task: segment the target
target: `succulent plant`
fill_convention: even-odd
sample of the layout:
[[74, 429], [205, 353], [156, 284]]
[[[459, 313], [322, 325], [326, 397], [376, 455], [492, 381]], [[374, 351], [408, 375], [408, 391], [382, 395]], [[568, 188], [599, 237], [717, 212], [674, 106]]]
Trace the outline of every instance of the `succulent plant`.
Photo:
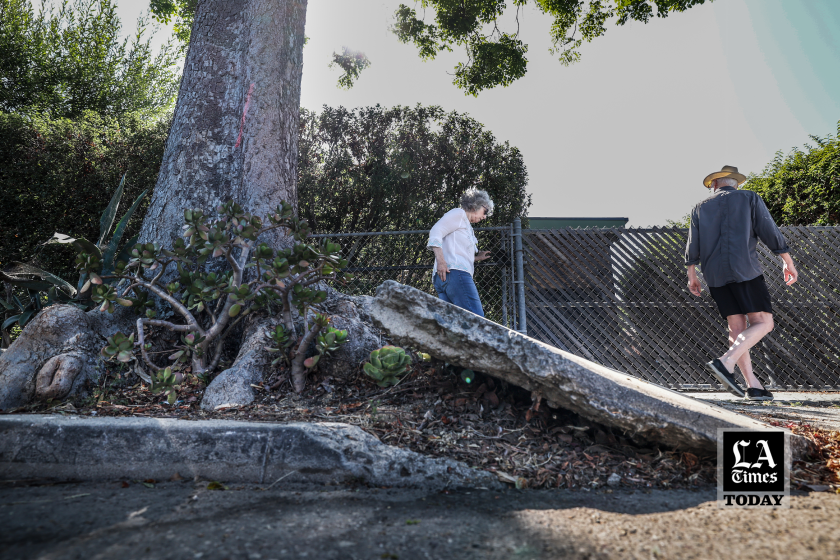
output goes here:
[[316, 341], [316, 346], [318, 353], [323, 355], [337, 350], [347, 341], [348, 335], [348, 331], [327, 326], [327, 331], [318, 335]]
[[178, 374], [173, 373], [171, 368], [167, 367], [157, 372], [153, 373], [151, 377], [152, 381], [150, 389], [153, 393], [161, 393], [167, 397], [168, 404], [174, 404], [177, 398], [177, 392], [180, 388]]
[[365, 373], [376, 381], [379, 386], [384, 387], [396, 384], [399, 380], [398, 378], [406, 373], [411, 362], [411, 357], [404, 349], [389, 345], [377, 350], [372, 351], [370, 355], [370, 361], [364, 364], [363, 368]]
[[310, 369], [315, 367], [322, 356], [326, 355], [336, 350], [347, 341], [348, 331], [338, 329], [328, 326], [328, 321], [327, 317], [321, 314], [317, 314], [314, 323], [321, 328], [327, 328], [326, 332], [317, 335], [316, 340], [316, 346], [317, 354], [306, 359], [303, 363], [306, 368]]
[[134, 335], [133, 333], [128, 337], [119, 332], [106, 339], [107, 345], [101, 349], [101, 354], [106, 360], [115, 359], [121, 362], [129, 362], [133, 357]]
[[[159, 374], [163, 370], [150, 358], [143, 328], [152, 326], [179, 332], [189, 331], [169, 356], [177, 370], [191, 360], [191, 374], [205, 379], [219, 366], [226, 336], [238, 328], [243, 317], [257, 311], [280, 312], [284, 326], [275, 330], [271, 350], [284, 353], [275, 363], [285, 358], [291, 365], [294, 388], [298, 392], [303, 390], [307, 371], [315, 366], [322, 355], [338, 348], [346, 340], [347, 332], [331, 329], [315, 340], [328, 327], [329, 319], [312, 308], [326, 301], [327, 291], [314, 286], [324, 280], [344, 281], [344, 269], [349, 263], [339, 255], [342, 247], [325, 239], [312, 242], [308, 223], [295, 217], [292, 205], [282, 201], [273, 213], [263, 218], [245, 212], [241, 206], [231, 201], [217, 207], [218, 216], [211, 216], [200, 209], [184, 209], [184, 236], [174, 241], [170, 250], [154, 243], [130, 243], [124, 258], [115, 257], [118, 239], [104, 248], [87, 241], [57, 234], [51, 242], [72, 244], [78, 252], [76, 263], [86, 281], [80, 292], [92, 291], [90, 298], [103, 311], [113, 312], [117, 305], [133, 308], [138, 315], [137, 340], [141, 343], [139, 356], [146, 367]], [[295, 240], [293, 246], [276, 251], [266, 244], [256, 241], [260, 235], [271, 230], [281, 230]], [[112, 224], [116, 206], [115, 197], [103, 220], [101, 246]], [[177, 317], [173, 320], [156, 317], [156, 299], [169, 306]], [[305, 320], [301, 339], [294, 333], [293, 311], [295, 307]], [[112, 344], [103, 351], [103, 356], [130, 359], [130, 355]], [[210, 270], [204, 263], [211, 258], [220, 259]], [[314, 343], [318, 354], [307, 359], [306, 355]], [[121, 237], [124, 223], [120, 222], [115, 233]], [[175, 371], [179, 384], [183, 373]], [[256, 274], [245, 273], [255, 267]]]
[[295, 341], [290, 330], [286, 328], [284, 324], [281, 323], [276, 326], [275, 330], [269, 332], [269, 336], [275, 345], [266, 347], [266, 351], [273, 353], [280, 353], [279, 357], [272, 361], [272, 366], [277, 365], [279, 362], [284, 361], [288, 362], [288, 357], [286, 352], [290, 347], [294, 345]]

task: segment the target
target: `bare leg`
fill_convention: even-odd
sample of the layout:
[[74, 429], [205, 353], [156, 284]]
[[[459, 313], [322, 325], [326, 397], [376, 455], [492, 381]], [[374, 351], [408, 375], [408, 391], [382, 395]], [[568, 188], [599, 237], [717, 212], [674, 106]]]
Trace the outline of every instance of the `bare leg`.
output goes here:
[[[730, 348], [735, 345], [739, 337], [748, 327], [746, 315], [733, 315], [727, 317], [729, 329], [729, 344]], [[748, 387], [763, 388], [761, 384], [754, 375], [749, 352], [745, 352], [737, 362], [738, 367], [743, 375]]]
[[[756, 388], [764, 388], [753, 373], [749, 353], [749, 349], [756, 344], [767, 334], [772, 331], [774, 324], [772, 314], [765, 312], [754, 312], [746, 316], [736, 315], [727, 317], [730, 329], [730, 349], [719, 359], [730, 373], [734, 372], [735, 364], [739, 366], [748, 386]], [[749, 321], [749, 327], [745, 327], [747, 317]]]

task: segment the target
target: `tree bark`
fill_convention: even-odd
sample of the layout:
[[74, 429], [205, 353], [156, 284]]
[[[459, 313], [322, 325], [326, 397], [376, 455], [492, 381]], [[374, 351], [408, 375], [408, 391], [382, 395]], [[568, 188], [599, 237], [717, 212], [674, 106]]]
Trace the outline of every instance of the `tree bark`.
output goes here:
[[[296, 188], [298, 129], [306, 0], [199, 0], [176, 107], [157, 183], [140, 235], [142, 242], [156, 242], [168, 248], [180, 234], [184, 208], [196, 208], [211, 212], [219, 204], [232, 199], [251, 212], [264, 216], [283, 199], [297, 207]], [[275, 230], [274, 237], [265, 240], [277, 248], [283, 245], [283, 233]]]

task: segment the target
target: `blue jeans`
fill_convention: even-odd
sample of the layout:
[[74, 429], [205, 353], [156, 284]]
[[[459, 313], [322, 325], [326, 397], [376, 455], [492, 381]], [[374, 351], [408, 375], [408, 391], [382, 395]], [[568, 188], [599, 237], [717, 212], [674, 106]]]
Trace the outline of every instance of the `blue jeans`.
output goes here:
[[465, 271], [457, 270], [450, 270], [446, 277], [446, 281], [442, 280], [436, 272], [433, 279], [434, 288], [437, 292], [440, 299], [472, 312], [484, 318], [484, 313], [477, 289], [471, 275]]

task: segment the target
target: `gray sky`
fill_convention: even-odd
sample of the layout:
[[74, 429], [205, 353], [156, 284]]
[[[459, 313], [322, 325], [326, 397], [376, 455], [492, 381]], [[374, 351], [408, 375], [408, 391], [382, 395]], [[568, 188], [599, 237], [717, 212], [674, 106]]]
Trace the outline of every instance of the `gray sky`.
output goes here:
[[[831, 0], [721, 0], [642, 25], [610, 26], [605, 36], [582, 48], [582, 61], [567, 69], [548, 53], [550, 20], [529, 6], [520, 17], [521, 37], [529, 46], [527, 75], [509, 87], [484, 92], [474, 99], [452, 86], [452, 68], [464, 56], [458, 51], [429, 62], [420, 61], [413, 46], [400, 44], [388, 30], [399, 0], [309, 0], [301, 105], [317, 111], [322, 105], [343, 106], [438, 104], [447, 110], [466, 112], [490, 129], [499, 141], [508, 141], [522, 151], [529, 174], [529, 190], [534, 196], [530, 216], [627, 216], [632, 226], [660, 225], [685, 215], [693, 204], [708, 195], [701, 178], [726, 164], [738, 166], [743, 173], [760, 172], [778, 150], [787, 151], [808, 141], [808, 134], [824, 135], [835, 132], [840, 118], [840, 2]], [[350, 92], [335, 87], [340, 70], [327, 68], [332, 53], [344, 46], [366, 52], [372, 63]], [[120, 11], [127, 28], [132, 24], [141, 6], [121, 0]]]

